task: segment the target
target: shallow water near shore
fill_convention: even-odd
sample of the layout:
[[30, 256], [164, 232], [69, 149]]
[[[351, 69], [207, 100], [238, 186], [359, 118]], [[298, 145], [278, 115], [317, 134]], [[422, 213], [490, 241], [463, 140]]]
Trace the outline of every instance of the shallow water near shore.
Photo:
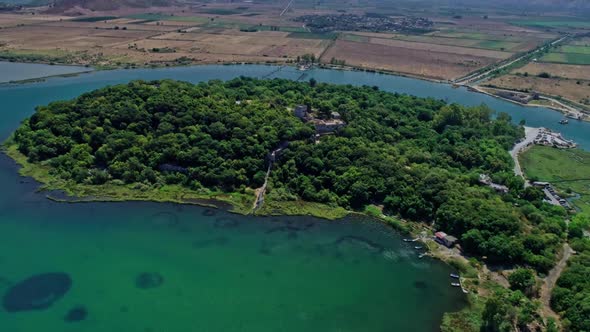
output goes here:
[[[0, 309], [0, 325], [3, 331], [19, 332], [42, 331], [154, 331], [437, 331], [443, 312], [458, 310], [465, 305], [465, 298], [459, 289], [450, 286], [449, 273], [455, 272], [443, 263], [426, 257], [420, 260], [412, 243], [403, 243], [399, 235], [386, 226], [369, 219], [349, 218], [339, 221], [327, 221], [305, 217], [257, 218], [234, 215], [220, 210], [169, 204], [141, 203], [103, 203], [59, 204], [47, 200], [42, 193], [35, 193], [36, 182], [15, 176], [16, 165], [3, 155], [0, 159], [0, 180], [4, 186], [0, 201], [0, 294], [4, 294], [17, 283], [31, 276], [44, 273], [64, 273], [72, 279], [71, 289], [47, 309], [17, 312]], [[80, 321], [67, 321], [68, 311], [82, 307], [87, 315]]]

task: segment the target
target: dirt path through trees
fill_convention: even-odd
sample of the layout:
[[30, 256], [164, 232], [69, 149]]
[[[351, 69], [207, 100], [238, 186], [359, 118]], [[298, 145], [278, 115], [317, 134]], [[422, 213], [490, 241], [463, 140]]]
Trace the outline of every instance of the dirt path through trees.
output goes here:
[[574, 252], [567, 242], [563, 247], [563, 254], [560, 260], [548, 274], [544, 279], [540, 291], [540, 300], [542, 304], [542, 308], [543, 312], [546, 316], [556, 318], [554, 319], [559, 319], [559, 316], [551, 309], [550, 305], [551, 293], [559, 277], [567, 265], [567, 262], [571, 256]]

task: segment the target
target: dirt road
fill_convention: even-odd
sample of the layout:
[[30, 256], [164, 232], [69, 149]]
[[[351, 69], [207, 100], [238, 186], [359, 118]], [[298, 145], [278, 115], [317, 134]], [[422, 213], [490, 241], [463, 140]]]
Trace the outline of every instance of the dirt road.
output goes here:
[[551, 292], [555, 286], [556, 283], [559, 277], [567, 265], [567, 262], [571, 256], [574, 252], [567, 242], [563, 247], [563, 254], [561, 258], [557, 264], [553, 268], [544, 279], [540, 291], [540, 296], [539, 298], [542, 304], [542, 309], [545, 315], [553, 317], [557, 319], [560, 317], [550, 308]]

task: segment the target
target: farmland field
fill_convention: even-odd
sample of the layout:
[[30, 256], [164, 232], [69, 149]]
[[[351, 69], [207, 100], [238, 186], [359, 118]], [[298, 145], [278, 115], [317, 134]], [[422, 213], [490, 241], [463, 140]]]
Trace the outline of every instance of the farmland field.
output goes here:
[[586, 54], [580, 53], [563, 53], [553, 52], [548, 54], [547, 54], [540, 59], [540, 61], [547, 62], [562, 63], [567, 64], [586, 65], [590, 65], [590, 53]]
[[536, 76], [542, 73], [549, 73], [553, 77], [558, 77], [571, 79], [575, 79], [590, 80], [590, 66], [580, 65], [574, 65], [553, 63], [531, 62], [525, 66], [514, 70], [513, 73], [519, 73], [523, 75], [526, 73], [530, 75]]
[[559, 96], [579, 103], [586, 104], [590, 98], [590, 81], [575, 80], [558, 78], [542, 78], [530, 75], [527, 77], [509, 74], [495, 78], [486, 83], [497, 87], [514, 90], [535, 91], [554, 96]]
[[345, 60], [347, 64], [360, 67], [393, 71], [406, 74], [446, 80], [464, 75], [474, 70], [495, 62], [497, 58], [452, 53], [440, 51], [434, 51], [426, 47], [410, 48], [388, 43], [396, 41], [382, 39], [383, 43], [361, 43], [342, 40], [337, 40], [333, 47], [327, 51], [323, 59], [335, 58]]
[[561, 52], [566, 53], [586, 54], [590, 54], [590, 46], [584, 46], [570, 45], [566, 45], [561, 47]]
[[512, 21], [511, 23], [516, 25], [528, 27], [539, 28], [575, 28], [590, 29], [590, 20], [581, 20], [571, 19], [567, 19], [559, 19], [537, 20], [520, 20]]

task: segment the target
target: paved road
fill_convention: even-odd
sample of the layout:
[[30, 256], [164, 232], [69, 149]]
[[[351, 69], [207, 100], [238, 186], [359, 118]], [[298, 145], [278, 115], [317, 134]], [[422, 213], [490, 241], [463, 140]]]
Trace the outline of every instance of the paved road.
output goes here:
[[[496, 66], [480, 74], [475, 74], [461, 78], [455, 81], [456, 85], [457, 84], [463, 85], [473, 81], [477, 81], [487, 76], [491, 73], [497, 70], [500, 70], [509, 66], [529, 56], [538, 52], [546, 46], [544, 44], [538, 48], [519, 57], [502, 65]], [[550, 43], [550, 46], [554, 46], [564, 40], [567, 36], [558, 39]]]
[[[518, 159], [518, 155], [531, 144], [533, 144], [533, 142], [540, 130], [540, 128], [524, 127], [525, 131], [525, 138], [520, 142], [516, 144], [510, 152], [510, 156], [511, 155], [514, 162], [514, 171], [515, 175], [525, 178], [524, 177], [521, 166]], [[528, 182], [526, 182], [524, 186], [528, 186]]]

